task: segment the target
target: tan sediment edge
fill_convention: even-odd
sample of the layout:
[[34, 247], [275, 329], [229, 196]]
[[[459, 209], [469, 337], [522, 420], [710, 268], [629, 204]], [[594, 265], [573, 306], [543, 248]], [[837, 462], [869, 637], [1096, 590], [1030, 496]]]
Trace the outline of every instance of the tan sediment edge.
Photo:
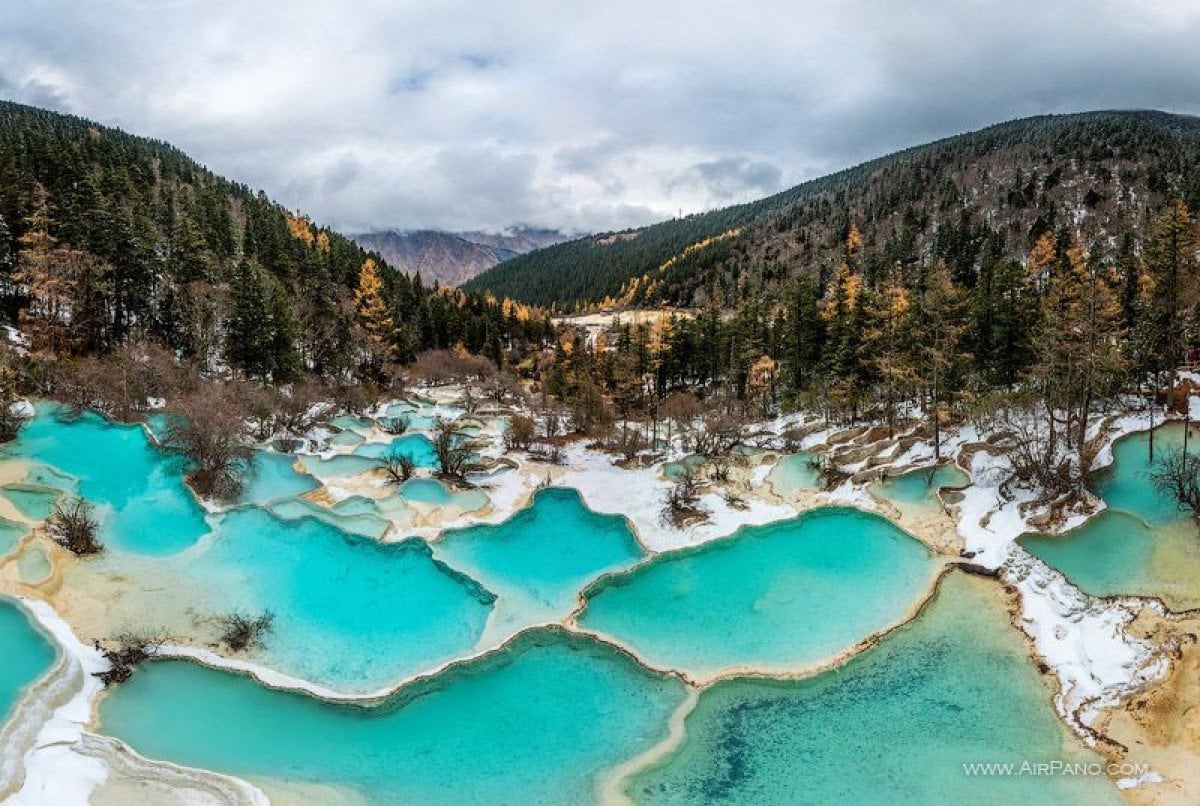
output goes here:
[[[699, 692], [703, 688], [681, 673], [654, 668], [645, 662], [632, 650], [600, 633], [580, 628], [572, 623], [583, 607], [578, 607], [562, 621], [531, 625], [519, 630], [495, 646], [482, 649], [469, 655], [449, 661], [430, 671], [408, 677], [379, 692], [363, 695], [345, 695], [334, 692], [318, 693], [290, 685], [277, 685], [259, 676], [256, 671], [276, 674], [266, 667], [252, 668], [237, 668], [227, 665], [228, 659], [218, 657], [204, 658], [188, 655], [189, 659], [226, 672], [249, 674], [266, 687], [303, 694], [334, 703], [349, 703], [368, 707], [395, 696], [405, 688], [430, 680], [459, 667], [475, 663], [488, 656], [508, 649], [511, 644], [531, 632], [558, 628], [584, 636], [617, 650], [651, 673], [677, 677], [687, 684], [689, 692]], [[840, 665], [859, 653], [874, 646], [889, 634], [914, 620], [935, 596], [941, 580], [947, 572], [960, 563], [947, 559], [944, 566], [935, 577], [928, 595], [919, 602], [909, 617], [886, 629], [870, 636], [839, 655], [837, 660], [829, 660], [805, 670], [779, 673], [750, 668], [725, 669], [702, 686], [704, 687], [727, 677], [758, 677], [772, 679], [797, 679], [810, 676]], [[646, 559], [631, 567], [602, 575], [584, 587], [578, 598], [583, 601], [583, 593], [606, 577], [631, 572], [663, 554], [695, 550], [710, 543], [732, 538], [747, 525], [738, 526], [731, 534], [705, 540], [703, 543], [656, 552], [646, 546], [633, 522], [627, 516], [623, 516], [638, 544], [648, 555]], [[540, 489], [537, 485], [537, 476], [542, 469], [539, 465], [522, 463], [515, 471], [526, 473], [534, 484], [522, 497], [513, 501], [513, 510], [509, 518], [530, 502]], [[800, 510], [799, 514], [826, 506], [853, 508], [866, 512], [871, 511], [846, 502], [820, 502], [815, 498]], [[888, 513], [872, 512], [885, 518], [929, 549], [931, 554], [938, 555], [939, 551], [920, 536], [898, 523]], [[1010, 611], [1010, 622], [1025, 637], [1031, 658], [1040, 670], [1042, 666], [1032, 645], [1032, 639], [1016, 624], [1016, 611]], [[1155, 597], [1114, 596], [1093, 598], [1112, 600], [1147, 600]], [[427, 542], [434, 542], [448, 530], [444, 529], [431, 538], [419, 537]], [[548, 465], [544, 468], [548, 479], [553, 477], [555, 466]], [[584, 492], [575, 488], [588, 510], [595, 512], [587, 503]], [[686, 715], [681, 707], [672, 720], [677, 716], [682, 730], [682, 720]], [[1058, 686], [1058, 677], [1051, 671], [1043, 669], [1043, 673], [1051, 676]], [[775, 495], [783, 502], [796, 506], [797, 502]], [[102, 695], [93, 702], [93, 721], [99, 700]], [[1003, 582], [1012, 594], [1016, 589]], [[1121, 436], [1130, 436], [1140, 431], [1131, 431]], [[631, 762], [625, 762], [618, 769], [623, 769]], [[59, 564], [51, 562], [57, 573]], [[43, 588], [49, 581], [33, 587]], [[617, 513], [596, 513], [609, 516]], [[319, 489], [324, 489], [326, 483], [322, 482]], [[27, 534], [22, 541], [32, 539]], [[776, 493], [773, 486], [769, 484], [772, 493]], [[981, 442], [980, 447], [991, 447]], [[164, 653], [164, 657], [171, 657], [170, 653]], [[689, 694], [688, 702], [694, 697]], [[252, 667], [258, 664], [245, 664]]]
[[167, 761], [150, 759], [138, 753], [122, 740], [85, 731], [75, 748], [81, 755], [99, 760], [109, 773], [110, 778], [98, 785], [97, 792], [106, 786], [121, 785], [121, 778], [130, 781], [144, 781], [161, 785], [175, 791], [192, 790], [208, 795], [230, 806], [267, 806], [268, 797], [247, 780], [204, 769], [180, 765]]
[[881, 643], [893, 634], [902, 630], [917, 620], [940, 594], [942, 582], [954, 570], [972, 574], [967, 563], [948, 562], [938, 573], [928, 594], [922, 597], [907, 618], [862, 640], [852, 648], [803, 671], [795, 671], [788, 673], [771, 673], [753, 670], [731, 672], [691, 686], [687, 698], [672, 715], [669, 722], [667, 734], [659, 743], [605, 771], [598, 782], [599, 801], [606, 806], [633, 803], [624, 792], [625, 785], [634, 775], [655, 765], [680, 747], [687, 737], [686, 720], [694, 710], [704, 692], [721, 682], [733, 679], [753, 679], [779, 681], [797, 681], [812, 678], [843, 666], [857, 656]]
[[[1014, 584], [1004, 578], [1002, 566], [997, 580], [1007, 599], [1010, 624], [1023, 641], [1028, 655], [1041, 676], [1048, 684], [1050, 708], [1058, 717], [1065, 731], [1075, 735], [1111, 763], [1140, 762], [1144, 760], [1134, 756], [1135, 750], [1146, 748], [1132, 748], [1110, 735], [1114, 720], [1122, 715], [1130, 716], [1137, 702], [1170, 685], [1179, 669], [1183, 656], [1179, 643], [1196, 638], [1193, 633], [1175, 634], [1165, 642], [1152, 640], [1168, 661], [1168, 671], [1159, 677], [1147, 680], [1141, 685], [1124, 692], [1117, 703], [1101, 710], [1093, 724], [1085, 723], [1079, 713], [1095, 701], [1085, 700], [1070, 714], [1061, 713], [1055, 698], [1063, 693], [1061, 678], [1042, 659], [1031, 636], [1021, 626], [1021, 594]], [[1151, 782], [1117, 790], [1128, 803], [1152, 803], [1161, 806], [1194, 806], [1196, 793], [1165, 788], [1162, 784]], [[1133, 605], [1139, 608], [1133, 620], [1141, 619], [1147, 607], [1160, 622], [1170, 623], [1187, 619], [1200, 619], [1200, 608], [1181, 614], [1167, 610], [1160, 600], [1154, 597], [1106, 596], [1092, 598], [1110, 604]], [[1122, 777], [1120, 772], [1111, 772], [1108, 777], [1115, 785]], [[1200, 761], [1200, 743], [1192, 751], [1192, 756]]]
[[830, 656], [808, 663], [779, 666], [760, 664], [739, 665], [722, 667], [707, 673], [701, 674], [674, 668], [654, 665], [640, 656], [635, 648], [618, 638], [604, 632], [580, 626], [572, 621], [564, 626], [575, 632], [623, 649], [647, 669], [661, 673], [677, 674], [690, 685], [704, 689], [723, 680], [749, 677], [782, 680], [797, 680], [811, 677], [841, 666], [855, 656], [872, 648], [894, 631], [905, 626], [920, 616], [928, 602], [935, 597], [942, 578], [960, 565], [953, 561], [943, 561], [935, 572], [928, 586], [917, 598], [901, 618], [859, 640], [852, 645]]

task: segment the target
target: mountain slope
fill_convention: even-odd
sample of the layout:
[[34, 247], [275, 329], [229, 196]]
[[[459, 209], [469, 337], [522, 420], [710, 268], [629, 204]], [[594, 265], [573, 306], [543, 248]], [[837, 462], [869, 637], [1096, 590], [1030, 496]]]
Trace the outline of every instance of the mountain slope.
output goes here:
[[554, 230], [517, 228], [503, 233], [468, 232], [456, 233], [434, 230], [399, 231], [391, 230], [353, 235], [353, 240], [365, 248], [378, 253], [390, 264], [409, 273], [418, 273], [428, 282], [437, 281], [443, 285], [460, 285], [500, 262], [520, 254], [564, 241], [568, 237]]
[[[131, 338], [158, 342], [205, 367], [232, 366], [252, 375], [279, 380], [307, 370], [343, 381], [362, 368], [364, 341], [355, 312], [355, 291], [370, 255], [349, 239], [271, 201], [265, 194], [216, 175], [174, 147], [79, 118], [0, 101], [0, 317], [32, 334], [38, 352], [73, 355], [109, 352]], [[463, 344], [470, 350], [495, 350], [504, 335], [520, 339], [544, 324], [482, 299], [434, 292], [381, 261], [371, 291], [379, 298], [376, 318], [389, 343], [374, 342], [379, 353], [404, 362], [422, 349]]]
[[1009, 122], [899, 152], [800, 185], [758, 201], [623, 232], [583, 238], [505, 261], [464, 287], [567, 308], [589, 303], [733, 304], [751, 289], [772, 286], [798, 273], [828, 279], [853, 221], [870, 247], [866, 260], [877, 272], [880, 267], [943, 258], [955, 263], [958, 276], [969, 274], [986, 241], [1003, 256], [1022, 256], [1041, 232], [1066, 228], [1077, 230], [1085, 242], [1106, 255], [1115, 250], [1123, 234], [1139, 230], [1147, 214], [1178, 195], [1193, 203], [1200, 199], [1200, 118], [1138, 111], [1041, 116]]

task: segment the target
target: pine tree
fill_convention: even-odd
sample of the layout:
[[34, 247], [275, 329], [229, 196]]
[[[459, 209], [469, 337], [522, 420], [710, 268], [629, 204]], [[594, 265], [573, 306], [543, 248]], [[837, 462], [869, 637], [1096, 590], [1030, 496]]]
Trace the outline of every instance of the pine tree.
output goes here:
[[258, 266], [246, 258], [237, 263], [230, 289], [232, 309], [227, 325], [226, 354], [231, 365], [252, 377], [269, 379], [274, 367], [270, 299]]
[[30, 303], [21, 311], [19, 322], [35, 349], [55, 354], [66, 354], [71, 346], [70, 316], [71, 304], [77, 290], [67, 266], [68, 261], [74, 265], [82, 259], [79, 254], [60, 248], [57, 239], [51, 234], [52, 220], [49, 209], [49, 196], [43, 184], [34, 183], [30, 200], [30, 213], [23, 219], [24, 231], [18, 241], [18, 259], [13, 281]]
[[917, 366], [918, 376], [925, 388], [930, 407], [934, 434], [934, 452], [935, 462], [941, 459], [941, 422], [943, 405], [953, 401], [958, 388], [958, 381], [965, 363], [971, 358], [962, 344], [967, 331], [966, 312], [966, 294], [952, 282], [949, 271], [944, 261], [939, 261], [925, 279], [916, 310], [915, 340], [919, 359]]

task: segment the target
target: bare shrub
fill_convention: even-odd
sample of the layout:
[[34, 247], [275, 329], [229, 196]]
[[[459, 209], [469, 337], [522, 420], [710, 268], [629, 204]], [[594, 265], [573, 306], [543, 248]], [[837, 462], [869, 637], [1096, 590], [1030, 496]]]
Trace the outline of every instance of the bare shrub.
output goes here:
[[742, 441], [744, 427], [742, 419], [722, 409], [713, 407], [705, 412], [700, 425], [693, 434], [693, 442], [696, 452], [707, 457], [726, 454]]
[[99, 523], [94, 514], [94, 507], [83, 498], [74, 497], [56, 503], [50, 516], [46, 522], [46, 529], [55, 542], [78, 556], [83, 556], [99, 553], [103, 548], [98, 539]]
[[464, 477], [471, 454], [471, 447], [464, 433], [457, 430], [453, 422], [438, 418], [434, 429], [435, 433], [434, 444], [438, 459], [441, 474], [448, 478], [461, 481]]
[[720, 482], [726, 482], [729, 478], [729, 471], [732, 463], [732, 459], [730, 455], [726, 453], [712, 455], [708, 457], [708, 461], [712, 468], [710, 476], [713, 481]]
[[383, 467], [391, 482], [398, 485], [402, 484], [412, 478], [416, 468], [413, 458], [397, 446], [393, 445], [383, 459]]
[[168, 414], [168, 424], [164, 440], [165, 445], [184, 454], [195, 466], [188, 479], [199, 495], [227, 499], [236, 498], [242, 491], [244, 474], [249, 466], [253, 455], [252, 449], [244, 442], [243, 431], [246, 415], [234, 397], [215, 384], [206, 384], [179, 402]]
[[166, 639], [164, 635], [151, 635], [139, 633], [122, 633], [115, 638], [108, 647], [96, 646], [109, 664], [109, 668], [94, 674], [105, 686], [126, 681], [131, 677], [136, 667], [156, 654]]
[[150, 399], [166, 399], [185, 392], [194, 385], [190, 368], [179, 366], [170, 351], [157, 344], [145, 342], [129, 342], [105, 357], [89, 356], [62, 363], [57, 369], [55, 383], [56, 395], [65, 402], [75, 415], [91, 408], [112, 419], [128, 423], [139, 419], [151, 408]]
[[268, 610], [256, 616], [235, 612], [219, 617], [220, 631], [219, 642], [234, 652], [241, 652], [253, 647], [260, 646], [267, 635], [273, 630], [275, 617], [272, 611]]
[[495, 366], [487, 359], [480, 356], [468, 354], [464, 351], [440, 349], [426, 351], [419, 354], [411, 366], [411, 372], [413, 376], [431, 386], [438, 386], [453, 383], [463, 383], [474, 380], [483, 380], [496, 373]]
[[673, 485], [666, 492], [660, 517], [663, 524], [681, 528], [690, 524], [706, 520], [709, 514], [699, 503], [700, 479], [692, 468], [683, 468]]
[[517, 378], [508, 372], [499, 372], [487, 379], [483, 385], [483, 392], [485, 396], [496, 404], [517, 403], [525, 402], [527, 394]]
[[1200, 518], [1200, 455], [1186, 453], [1182, 448], [1174, 448], [1167, 451], [1165, 456], [1161, 457], [1150, 472], [1150, 477], [1153, 485], [1160, 495], [1174, 501], [1180, 509], [1191, 513], [1193, 517]]
[[504, 443], [507, 450], [525, 450], [529, 448], [534, 438], [536, 429], [536, 423], [531, 417], [524, 415], [513, 415], [509, 421], [509, 426], [504, 435]]
[[564, 459], [561, 445], [556, 441], [548, 439], [538, 439], [530, 443], [529, 453], [531, 458], [551, 464], [557, 465], [562, 463]]
[[632, 462], [641, 453], [651, 445], [643, 429], [636, 424], [632, 427], [627, 423], [624, 427], [614, 430], [610, 436], [603, 442], [604, 448], [618, 454], [627, 462]]

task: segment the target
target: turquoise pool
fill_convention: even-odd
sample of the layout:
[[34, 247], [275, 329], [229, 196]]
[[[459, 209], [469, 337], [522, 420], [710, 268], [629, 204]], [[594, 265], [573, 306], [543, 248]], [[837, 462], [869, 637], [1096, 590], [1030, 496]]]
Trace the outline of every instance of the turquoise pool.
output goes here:
[[210, 531], [203, 512], [183, 480], [184, 464], [182, 457], [162, 450], [151, 443], [143, 426], [111, 423], [93, 412], [66, 419], [59, 416], [64, 410], [51, 404], [38, 404], [36, 416], [22, 428], [16, 441], [2, 448], [5, 455], [28, 458], [51, 466], [77, 479], [78, 493], [97, 506], [101, 522], [101, 539], [106, 545], [138, 553], [156, 555], [170, 554], [185, 548]]
[[733, 678], [707, 689], [686, 721], [683, 744], [627, 781], [627, 793], [638, 803], [689, 806], [712, 803], [770, 806], [801, 803], [860, 804], [1019, 804], [1055, 806], [1123, 803], [1116, 788], [1105, 775], [1075, 776], [1051, 775], [967, 776], [964, 762], [1063, 762], [1104, 763], [1068, 732], [1052, 710], [1052, 691], [1028, 658], [1022, 639], [1011, 626], [994, 585], [953, 572], [942, 581], [937, 596], [917, 620], [887, 637], [879, 646], [828, 672], [797, 681]]
[[447, 533], [435, 543], [436, 555], [480, 581], [499, 595], [497, 620], [505, 624], [496, 628], [510, 631], [529, 624], [564, 617], [576, 607], [579, 590], [602, 573], [630, 566], [645, 555], [623, 517], [591, 512], [575, 489], [550, 488], [539, 491], [530, 505], [499, 525], [477, 525]]
[[12, 600], [0, 596], [0, 726], [8, 720], [26, 688], [50, 669], [56, 657], [56, 650], [47, 638], [37, 629], [23, 610]]
[[620, 639], [655, 667], [677, 669], [704, 676], [732, 666], [779, 670], [803, 667], [836, 655], [871, 634], [901, 620], [925, 594], [941, 566], [922, 544], [881, 517], [851, 509], [834, 507], [810, 511], [794, 519], [739, 530], [733, 536], [690, 549], [666, 553], [632, 571], [603, 578], [586, 592], [587, 605], [578, 620], [581, 625]]
[[[1114, 447], [1114, 465], [1094, 475], [1090, 486], [1110, 507], [1062, 536], [1035, 534], [1021, 536], [1019, 543], [1033, 554], [1054, 567], [1083, 590], [1094, 595], [1124, 594], [1161, 597], [1168, 606], [1178, 610], [1200, 607], [1200, 529], [1194, 520], [1152, 487], [1146, 432], [1123, 437]], [[1156, 457], [1161, 458], [1170, 448], [1182, 445], [1183, 425], [1175, 424], [1162, 427], [1155, 434]], [[1200, 436], [1193, 432], [1189, 450], [1200, 450]]]
[[322, 784], [372, 803], [455, 804], [459, 806], [502, 804], [573, 804], [593, 801], [598, 779], [606, 769], [665, 737], [667, 718], [683, 699], [683, 685], [675, 679], [652, 674], [609, 647], [556, 628], [525, 634], [505, 649], [412, 686], [374, 707], [332, 704], [294, 694], [266, 689], [249, 679], [182, 661], [155, 660], [101, 701], [98, 727], [148, 756], [244, 777], [272, 792], [272, 785]]
[[884, 497], [898, 504], [937, 505], [938, 501], [937, 496], [938, 490], [943, 487], [962, 487], [970, 482], [968, 475], [952, 464], [941, 464], [933, 467], [920, 469], [889, 477], [878, 484], [877, 488]]

